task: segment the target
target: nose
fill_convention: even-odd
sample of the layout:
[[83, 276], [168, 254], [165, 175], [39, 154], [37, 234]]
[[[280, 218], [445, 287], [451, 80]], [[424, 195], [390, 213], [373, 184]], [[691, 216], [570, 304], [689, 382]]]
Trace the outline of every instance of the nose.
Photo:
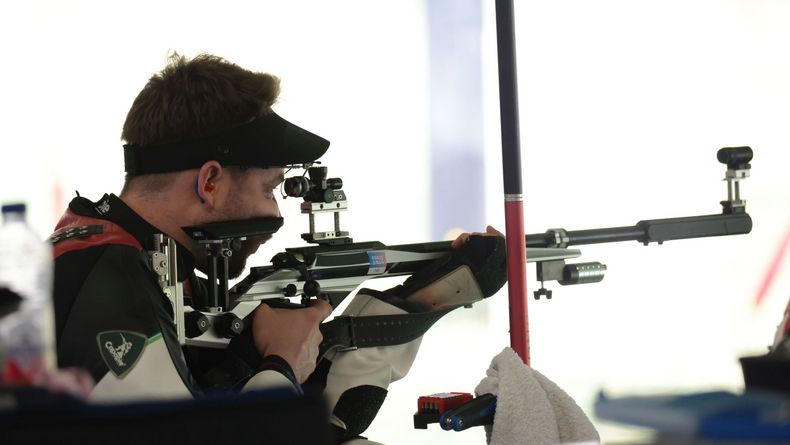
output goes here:
[[274, 206], [274, 211], [276, 215], [276, 217], [280, 217], [281, 219], [282, 215], [276, 197], [272, 197], [272, 202]]

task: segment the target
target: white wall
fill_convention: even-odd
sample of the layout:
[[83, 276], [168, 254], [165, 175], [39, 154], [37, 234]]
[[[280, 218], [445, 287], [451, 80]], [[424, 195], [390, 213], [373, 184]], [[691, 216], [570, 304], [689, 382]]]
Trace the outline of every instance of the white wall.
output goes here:
[[[752, 176], [742, 187], [755, 228], [748, 236], [678, 241], [646, 247], [634, 243], [582, 246], [582, 260], [606, 262], [610, 270], [602, 283], [572, 287], [553, 286], [554, 300], [529, 303], [533, 365], [568, 391], [590, 413], [595, 394], [602, 388], [615, 394], [741, 387], [737, 357], [764, 352], [790, 293], [790, 262], [784, 261], [765, 301], [758, 308], [752, 303], [788, 223], [790, 176], [785, 173], [790, 132], [790, 4], [780, 0], [546, 1], [516, 1], [521, 123], [527, 234], [561, 226], [569, 230], [631, 225], [642, 219], [717, 213], [725, 195], [723, 166], [714, 160], [717, 148], [749, 144], [755, 151]], [[168, 52], [213, 52], [251, 69], [273, 72], [284, 79], [279, 113], [333, 141], [325, 164], [345, 181], [352, 208], [342, 221], [357, 239], [395, 243], [427, 241], [429, 220], [427, 196], [426, 57], [424, 7], [421, 1], [140, 1], [132, 3], [39, 0], [0, 7], [0, 39], [5, 57], [0, 76], [0, 115], [4, 172], [0, 177], [0, 200], [25, 199], [30, 205], [33, 225], [44, 237], [75, 189], [92, 198], [120, 189], [122, 174], [120, 129], [128, 107], [149, 76], [164, 65]], [[368, 433], [372, 439], [392, 443], [483, 443], [482, 431], [455, 434], [410, 428], [417, 396], [444, 391], [471, 391], [483, 376], [491, 358], [508, 344], [506, 296], [503, 292], [473, 309], [452, 314], [432, 328], [410, 376], [393, 386], [384, 409]], [[499, 140], [493, 5], [486, 5], [484, 24], [486, 95], [488, 221], [504, 229]], [[297, 243], [307, 224], [296, 210], [296, 202], [285, 201], [289, 225], [256, 260], [263, 265], [279, 249]], [[621, 436], [601, 423], [605, 440]], [[532, 268], [530, 290], [537, 289]]]

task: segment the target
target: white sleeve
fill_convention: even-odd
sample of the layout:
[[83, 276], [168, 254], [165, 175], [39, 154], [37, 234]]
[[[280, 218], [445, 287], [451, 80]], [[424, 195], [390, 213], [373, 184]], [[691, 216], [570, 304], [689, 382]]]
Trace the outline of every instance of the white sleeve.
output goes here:
[[[93, 389], [89, 397], [90, 401], [100, 403], [121, 403], [148, 400], [166, 400], [182, 398], [192, 398], [192, 394], [181, 378], [174, 365], [161, 334], [150, 338], [140, 356], [130, 369], [119, 376], [109, 370]], [[243, 392], [257, 390], [280, 388], [288, 388], [296, 394], [300, 394], [300, 389], [285, 375], [275, 370], [264, 370], [254, 375], [242, 388]]]
[[[351, 351], [337, 352], [330, 358], [332, 364], [328, 373], [325, 394], [330, 410], [330, 422], [354, 435], [362, 433], [378, 410], [379, 406], [361, 407], [367, 413], [356, 412], [360, 415], [349, 416], [342, 407], [337, 403], [346, 392], [346, 399], [352, 398], [352, 394], [359, 391], [367, 393], [362, 399], [373, 400], [373, 393], [364, 388], [376, 387], [382, 389], [377, 394], [385, 394], [389, 384], [403, 378], [409, 371], [416, 357], [422, 338], [400, 345], [363, 348]], [[402, 314], [406, 311], [367, 295], [358, 294], [344, 312], [344, 315], [361, 316]], [[351, 405], [357, 405], [354, 400], [347, 400]], [[361, 420], [369, 416], [369, 420]]]
[[120, 376], [108, 371], [97, 384], [91, 393], [89, 401], [104, 403], [111, 402], [126, 402], [146, 400], [162, 400], [182, 398], [192, 398], [192, 394], [183, 381], [174, 366], [164, 340], [160, 334], [150, 339], [140, 356], [128, 371]]

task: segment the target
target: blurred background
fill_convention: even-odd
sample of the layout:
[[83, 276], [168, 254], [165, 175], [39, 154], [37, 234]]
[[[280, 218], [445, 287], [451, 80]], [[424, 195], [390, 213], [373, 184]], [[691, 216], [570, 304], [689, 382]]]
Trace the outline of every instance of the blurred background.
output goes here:
[[[675, 241], [646, 247], [634, 242], [581, 247], [581, 261], [601, 261], [609, 267], [603, 283], [567, 287], [552, 284], [554, 299], [528, 302], [533, 366], [565, 389], [595, 421], [605, 441], [618, 441], [631, 432], [594, 419], [592, 405], [600, 390], [612, 395], [743, 388], [738, 357], [765, 353], [790, 295], [790, 261], [781, 261], [790, 225], [790, 153], [790, 3], [780, 0], [576, 0], [546, 1], [518, 0], [515, 5], [526, 233], [539, 233], [557, 227], [573, 230], [632, 225], [639, 220], [718, 213], [726, 192], [723, 167], [714, 157], [720, 147], [750, 145], [754, 150], [752, 177], [741, 185], [755, 228], [746, 236]], [[6, 61], [0, 71], [1, 202], [26, 201], [32, 227], [45, 238], [76, 191], [94, 200], [106, 192], [120, 193], [123, 175], [120, 129], [133, 99], [152, 74], [165, 66], [169, 54], [213, 53], [252, 70], [280, 75], [283, 89], [276, 112], [333, 142], [324, 160], [331, 175], [343, 178], [350, 208], [340, 220], [356, 241], [376, 240], [389, 244], [433, 241], [493, 225], [504, 231], [494, 0], [441, 0], [141, 1], [122, 3], [83, 0], [33, 0], [0, 5], [0, 43]], [[462, 433], [412, 429], [417, 396], [449, 391], [473, 392], [495, 355], [509, 345], [507, 296], [504, 290], [488, 300], [445, 317], [427, 335], [410, 375], [391, 386], [387, 401], [367, 435], [384, 443], [485, 443], [482, 428]], [[249, 264], [263, 265], [282, 248], [303, 244], [298, 234], [307, 231], [307, 218], [299, 214], [297, 199], [281, 202], [287, 225]], [[539, 288], [530, 266], [529, 292]]]

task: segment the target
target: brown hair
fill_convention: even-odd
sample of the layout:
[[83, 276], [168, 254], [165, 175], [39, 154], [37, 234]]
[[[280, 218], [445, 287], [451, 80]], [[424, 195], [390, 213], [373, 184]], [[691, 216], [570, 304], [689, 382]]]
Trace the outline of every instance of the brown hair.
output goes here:
[[[269, 74], [249, 71], [214, 55], [202, 54], [190, 60], [176, 53], [170, 57], [168, 65], [160, 72], [153, 75], [135, 99], [124, 122], [121, 139], [129, 144], [146, 145], [199, 138], [229, 127], [243, 123], [268, 112], [279, 94], [279, 79]], [[132, 178], [127, 174], [124, 191]], [[149, 175], [161, 178], [170, 174]]]

